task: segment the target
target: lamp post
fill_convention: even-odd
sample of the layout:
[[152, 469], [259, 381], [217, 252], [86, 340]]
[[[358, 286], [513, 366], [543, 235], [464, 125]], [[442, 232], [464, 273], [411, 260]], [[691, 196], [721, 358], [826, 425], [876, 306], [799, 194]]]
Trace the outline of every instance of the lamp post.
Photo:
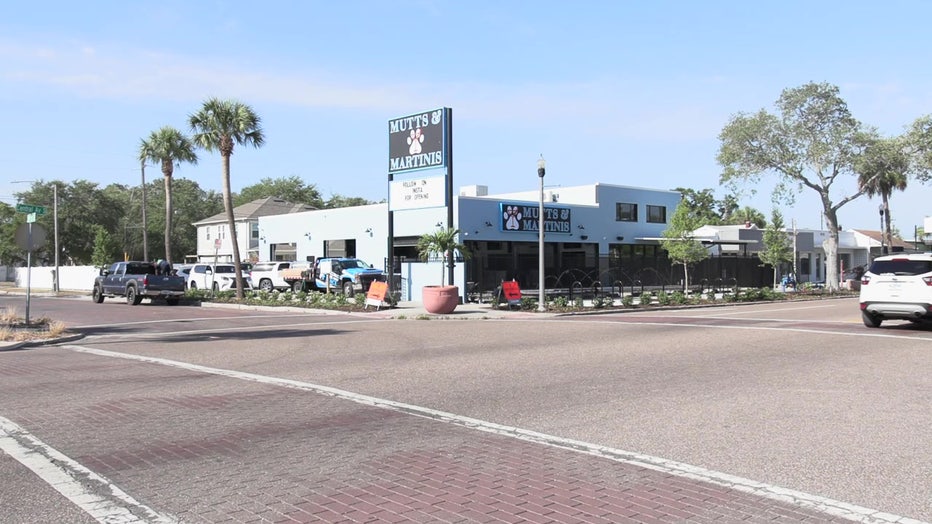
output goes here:
[[537, 164], [540, 189], [539, 212], [539, 221], [538, 225], [539, 233], [539, 284], [538, 311], [546, 311], [545, 302], [545, 268], [544, 229], [545, 220], [544, 215], [544, 189], [545, 161], [541, 155]]
[[881, 251], [881, 255], [887, 255], [887, 248], [885, 244], [884, 223], [884, 216], [886, 208], [885, 204], [880, 204], [878, 208], [879, 209], [880, 223], [880, 229]]

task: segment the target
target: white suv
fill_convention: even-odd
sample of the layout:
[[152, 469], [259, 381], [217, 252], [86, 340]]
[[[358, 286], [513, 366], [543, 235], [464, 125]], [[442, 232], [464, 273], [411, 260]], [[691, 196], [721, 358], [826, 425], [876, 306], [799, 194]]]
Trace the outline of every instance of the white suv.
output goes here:
[[[204, 289], [217, 291], [236, 290], [235, 265], [227, 263], [214, 264], [202, 263], [194, 263], [188, 272], [187, 283], [189, 289]], [[244, 289], [252, 289], [252, 283], [248, 275], [243, 275], [244, 285]]]
[[879, 327], [884, 319], [905, 319], [913, 322], [932, 321], [932, 252], [923, 254], [901, 254], [878, 257], [861, 278], [860, 305], [863, 323], [869, 327]]

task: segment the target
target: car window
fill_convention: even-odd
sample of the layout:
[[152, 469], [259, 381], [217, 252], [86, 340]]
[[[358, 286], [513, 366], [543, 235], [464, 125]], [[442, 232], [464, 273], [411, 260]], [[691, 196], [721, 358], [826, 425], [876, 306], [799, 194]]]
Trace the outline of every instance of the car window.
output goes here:
[[261, 263], [254, 265], [252, 270], [256, 272], [266, 272], [271, 270], [275, 267], [275, 263]]
[[901, 276], [913, 276], [920, 275], [932, 272], [932, 260], [891, 259], [893, 260], [877, 260], [871, 265], [870, 272], [878, 275], [885, 274], [891, 274]]
[[215, 269], [216, 274], [217, 273], [224, 273], [226, 274], [235, 273], [235, 269], [234, 266], [230, 265], [218, 265]]

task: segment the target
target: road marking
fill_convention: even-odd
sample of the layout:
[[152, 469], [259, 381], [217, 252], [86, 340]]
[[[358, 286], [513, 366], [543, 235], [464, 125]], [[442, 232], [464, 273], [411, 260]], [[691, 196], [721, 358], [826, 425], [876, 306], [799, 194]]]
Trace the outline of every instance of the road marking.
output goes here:
[[77, 506], [101, 523], [114, 524], [147, 523], [176, 523], [176, 519], [170, 516], [158, 513], [137, 501], [106, 479], [46, 444], [12, 421], [0, 416], [0, 449], [32, 471], [43, 480]]
[[299, 326], [319, 327], [323, 329], [333, 329], [333, 325], [339, 325], [380, 322], [380, 319], [371, 319], [369, 320], [344, 320], [340, 321], [293, 323], [274, 325], [250, 326], [231, 327], [227, 326], [181, 331], [136, 333], [115, 333], [87, 336], [95, 340], [110, 338], [129, 339], [147, 339], [152, 338], [165, 339], [177, 336], [204, 335], [221, 332], [225, 333], [239, 331], [255, 331], [274, 330], [287, 328], [292, 329]]
[[830, 305], [820, 305], [816, 306], [795, 307], [777, 308], [748, 309], [741, 311], [729, 311], [728, 314], [724, 315], [720, 312], [712, 312], [707, 315], [693, 315], [698, 317], [713, 316], [729, 316], [764, 312], [767, 313], [781, 311], [797, 311], [807, 309], [815, 309], [828, 308], [833, 307]]
[[110, 351], [80, 346], [59, 346], [63, 349], [105, 357], [117, 358], [161, 365], [203, 373], [306, 391], [448, 423], [454, 425], [582, 453], [666, 473], [693, 480], [715, 484], [765, 498], [818, 511], [857, 522], [879, 524], [924, 524], [920, 521], [827, 498], [756, 481], [658, 457], [623, 450], [504, 425], [433, 409], [355, 393], [331, 387], [294, 380], [205, 366], [161, 358]]
[[[695, 324], [688, 324], [673, 322], [652, 322], [636, 321], [632, 322], [612, 320], [578, 320], [574, 322], [583, 323], [612, 324], [621, 325], [636, 325], [670, 327], [721, 329], [752, 330], [777, 331], [782, 332], [795, 332], [813, 334], [858, 337], [866, 337], [885, 338], [915, 341], [932, 341], [932, 339], [919, 336], [898, 335], [872, 332], [855, 332], [833, 331], [805, 328], [753, 326], [717, 325]], [[756, 319], [764, 322], [769, 319]], [[695, 317], [705, 319], [709, 317]], [[745, 320], [756, 320], [754, 319], [741, 319]]]

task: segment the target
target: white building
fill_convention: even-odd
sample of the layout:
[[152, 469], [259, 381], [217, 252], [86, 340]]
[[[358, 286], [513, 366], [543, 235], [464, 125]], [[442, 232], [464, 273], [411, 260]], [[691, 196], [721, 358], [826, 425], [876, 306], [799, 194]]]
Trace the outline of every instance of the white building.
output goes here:
[[[678, 192], [602, 184], [546, 189], [545, 194], [545, 260], [547, 287], [568, 287], [576, 283], [587, 287], [600, 280], [607, 287], [618, 281], [621, 261], [636, 261], [637, 266], [654, 266], [663, 256], [656, 241], [646, 239], [660, 236], [680, 199]], [[504, 280], [516, 279], [524, 289], [538, 286], [538, 229], [539, 191], [489, 195], [485, 185], [462, 188], [453, 201], [453, 227], [461, 231], [460, 242], [469, 247], [472, 257], [454, 265], [454, 282], [463, 292], [492, 290]], [[258, 257], [263, 260], [294, 256], [297, 260], [328, 256], [354, 256], [382, 268], [387, 268], [389, 215], [388, 203], [365, 206], [311, 211], [258, 218]], [[424, 285], [441, 283], [442, 261], [423, 263], [417, 260], [416, 242], [421, 235], [448, 226], [446, 207], [393, 211], [393, 229], [396, 281], [400, 281], [402, 300], [420, 300], [420, 288]]]

